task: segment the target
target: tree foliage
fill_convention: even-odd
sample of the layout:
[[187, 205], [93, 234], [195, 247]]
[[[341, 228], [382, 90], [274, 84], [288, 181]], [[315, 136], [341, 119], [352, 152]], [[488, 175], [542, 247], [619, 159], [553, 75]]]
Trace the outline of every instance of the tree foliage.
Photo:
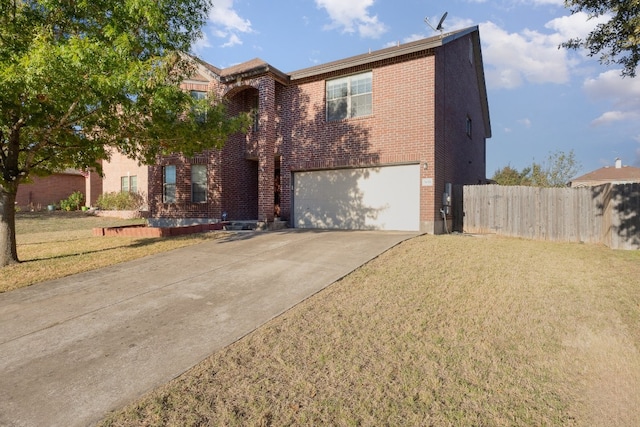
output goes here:
[[561, 151], [556, 151], [549, 154], [546, 161], [542, 164], [534, 162], [520, 171], [508, 165], [496, 171], [491, 179], [501, 185], [513, 185], [547, 187], [564, 187], [578, 172], [580, 168], [580, 163], [576, 160], [574, 151], [572, 149], [568, 154]]
[[0, 0], [0, 266], [16, 261], [14, 203], [19, 184], [32, 175], [47, 175], [69, 167], [80, 169], [96, 167], [99, 160], [108, 158], [112, 148], [145, 163], [151, 163], [157, 155], [169, 152], [182, 152], [188, 155], [209, 148], [222, 146], [228, 134], [246, 129], [249, 120], [244, 117], [228, 118], [224, 104], [218, 100], [197, 101], [179, 87], [180, 82], [193, 71], [193, 59], [185, 54], [199, 35], [211, 5], [210, 0]]
[[522, 183], [524, 183], [529, 172], [529, 169], [526, 168], [521, 172], [514, 168], [510, 165], [508, 165], [498, 170], [493, 174], [492, 180], [501, 185], [511, 186], [526, 185]]
[[622, 76], [635, 77], [638, 63], [640, 59], [640, 0], [565, 0], [565, 6], [569, 8], [572, 13], [585, 12], [592, 18], [603, 16], [609, 17], [609, 21], [597, 25], [595, 29], [584, 39], [578, 38], [571, 39], [560, 46], [571, 49], [586, 48], [589, 52], [590, 57], [599, 55], [602, 63], [608, 64], [615, 63], [623, 66]]

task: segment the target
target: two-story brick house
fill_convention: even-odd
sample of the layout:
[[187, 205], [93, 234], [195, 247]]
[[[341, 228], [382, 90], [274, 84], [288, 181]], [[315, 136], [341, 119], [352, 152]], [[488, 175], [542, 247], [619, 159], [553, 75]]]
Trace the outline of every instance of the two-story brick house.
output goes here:
[[297, 228], [325, 228], [411, 230], [433, 233], [444, 232], [443, 211], [443, 193], [451, 187], [446, 184], [477, 184], [485, 181], [486, 138], [491, 136], [490, 123], [478, 27], [463, 30], [404, 44], [285, 74], [258, 58], [223, 70], [200, 62], [197, 73], [183, 85], [196, 96], [214, 90], [229, 103], [230, 112], [256, 111], [255, 123], [248, 135], [232, 135], [221, 150], [211, 150], [190, 158], [178, 154], [164, 157], [148, 170], [148, 188], [151, 225], [215, 222], [221, 219], [272, 221], [277, 216]]

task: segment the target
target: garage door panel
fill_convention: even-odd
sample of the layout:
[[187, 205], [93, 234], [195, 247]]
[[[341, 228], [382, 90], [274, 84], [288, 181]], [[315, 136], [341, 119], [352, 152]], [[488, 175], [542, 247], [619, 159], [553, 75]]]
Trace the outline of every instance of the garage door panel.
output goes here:
[[331, 228], [340, 229], [419, 230], [419, 165], [404, 165], [373, 168], [365, 168], [302, 172], [294, 173], [294, 227], [299, 228]]

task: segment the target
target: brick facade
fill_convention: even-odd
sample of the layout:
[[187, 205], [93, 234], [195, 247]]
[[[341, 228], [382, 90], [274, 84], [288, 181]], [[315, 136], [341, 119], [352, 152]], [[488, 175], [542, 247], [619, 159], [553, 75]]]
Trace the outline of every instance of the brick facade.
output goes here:
[[[212, 150], [194, 158], [173, 155], [159, 159], [158, 164], [149, 168], [149, 196], [151, 215], [160, 223], [164, 220], [181, 220], [195, 222], [216, 222], [225, 211], [230, 219], [273, 220], [276, 215], [289, 221], [292, 213], [292, 177], [295, 172], [327, 169], [410, 164], [420, 164], [420, 222], [422, 231], [436, 233], [443, 231], [442, 196], [446, 184], [474, 184], [485, 181], [486, 138], [491, 136], [478, 30], [474, 27], [441, 37], [436, 37], [286, 74], [257, 59], [223, 70], [202, 63], [198, 81], [185, 82], [185, 90], [212, 90], [226, 99], [231, 115], [257, 108], [256, 126], [246, 135], [232, 135], [221, 150]], [[371, 71], [372, 79], [372, 115], [335, 121], [326, 121], [326, 80]], [[192, 164], [206, 164], [208, 169], [208, 195], [206, 203], [190, 203], [190, 168]], [[176, 203], [166, 204], [162, 198], [162, 167], [176, 164], [177, 174]]]

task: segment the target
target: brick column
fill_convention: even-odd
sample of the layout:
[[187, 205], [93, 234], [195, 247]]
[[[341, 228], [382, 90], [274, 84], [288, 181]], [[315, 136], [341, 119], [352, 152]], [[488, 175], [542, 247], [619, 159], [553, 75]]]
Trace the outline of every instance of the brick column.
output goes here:
[[267, 76], [262, 78], [259, 84], [259, 110], [260, 114], [259, 121], [258, 154], [258, 220], [262, 221], [266, 220], [270, 222], [274, 220], [274, 156], [275, 152], [276, 128], [275, 81]]
[[221, 220], [222, 216], [222, 173], [221, 168], [222, 160], [222, 148], [209, 151], [208, 156], [208, 218]]

